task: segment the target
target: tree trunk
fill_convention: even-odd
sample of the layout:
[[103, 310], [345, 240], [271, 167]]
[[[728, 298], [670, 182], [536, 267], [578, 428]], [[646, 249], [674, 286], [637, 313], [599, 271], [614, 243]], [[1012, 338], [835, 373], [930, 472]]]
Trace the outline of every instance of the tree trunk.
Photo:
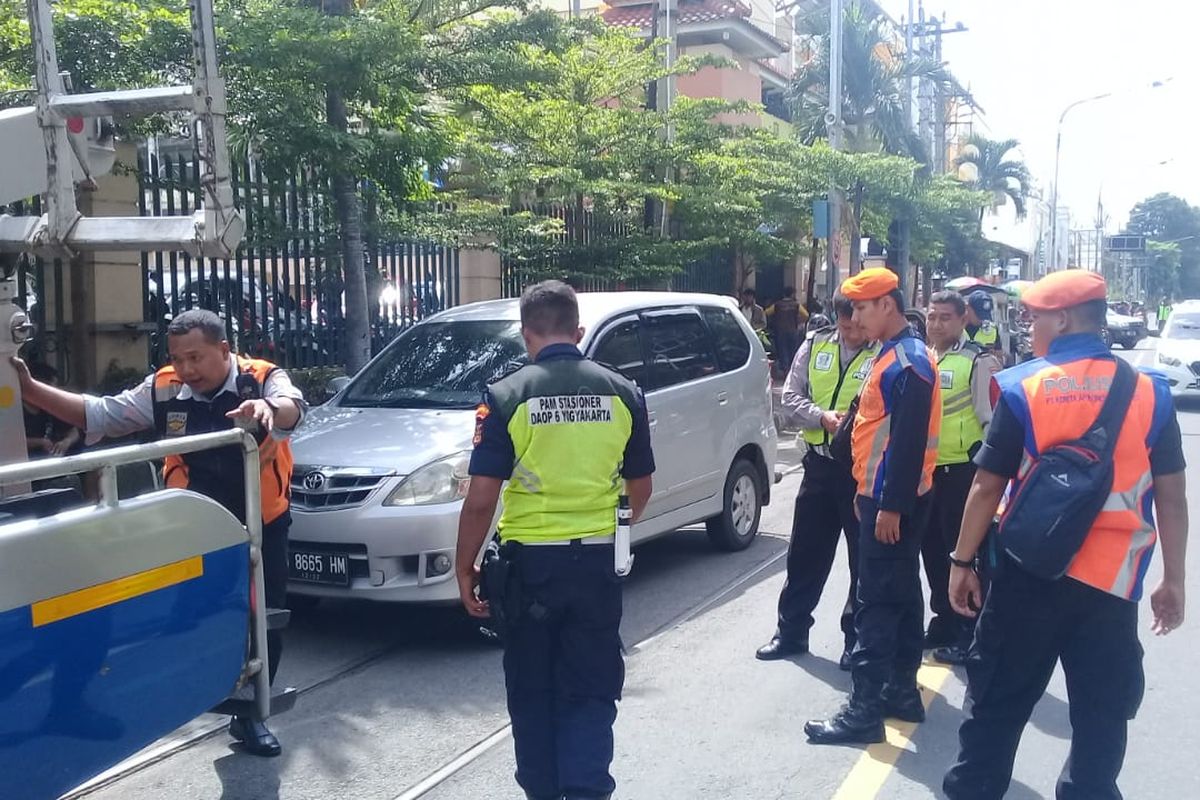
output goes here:
[[[343, 168], [336, 168], [331, 177], [339, 229], [341, 236], [341, 251], [343, 266], [345, 306], [345, 321], [343, 346], [345, 367], [348, 374], [354, 375], [366, 365], [371, 355], [370, 321], [366, 286], [362, 211], [356, 178]], [[348, 127], [346, 103], [339, 90], [328, 88], [326, 94], [327, 123], [340, 133], [347, 133]]]
[[806, 291], [806, 303], [811, 304], [815, 297], [815, 284], [818, 267], [819, 241], [815, 236], [812, 240], [812, 246], [810, 252]]

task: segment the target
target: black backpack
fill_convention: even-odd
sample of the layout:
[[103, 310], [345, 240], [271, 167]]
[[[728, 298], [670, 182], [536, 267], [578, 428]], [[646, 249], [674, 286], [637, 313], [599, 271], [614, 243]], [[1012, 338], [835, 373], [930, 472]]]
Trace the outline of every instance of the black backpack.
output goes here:
[[1113, 452], [1137, 384], [1137, 373], [1125, 362], [1119, 359], [1107, 397], [1094, 423], [1080, 438], [1051, 446], [1038, 456], [1009, 505], [999, 524], [999, 544], [1027, 572], [1047, 580], [1057, 579], [1066, 573], [1111, 492], [1114, 471]]

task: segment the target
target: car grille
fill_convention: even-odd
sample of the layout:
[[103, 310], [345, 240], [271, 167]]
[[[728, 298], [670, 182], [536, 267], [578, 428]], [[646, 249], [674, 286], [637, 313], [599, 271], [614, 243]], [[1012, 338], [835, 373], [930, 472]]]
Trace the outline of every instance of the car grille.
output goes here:
[[304, 511], [325, 511], [349, 508], [362, 505], [385, 480], [396, 475], [393, 471], [365, 468], [336, 468], [313, 466], [295, 466], [291, 483], [292, 496], [291, 501], [293, 508]]

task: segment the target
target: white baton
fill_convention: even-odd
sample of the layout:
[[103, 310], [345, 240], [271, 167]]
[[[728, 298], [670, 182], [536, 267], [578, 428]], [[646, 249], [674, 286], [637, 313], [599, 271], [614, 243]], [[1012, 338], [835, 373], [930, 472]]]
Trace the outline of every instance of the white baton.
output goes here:
[[620, 495], [617, 511], [617, 522], [614, 546], [614, 568], [616, 575], [623, 577], [630, 573], [634, 557], [631, 552], [631, 532], [633, 513], [627, 496]]

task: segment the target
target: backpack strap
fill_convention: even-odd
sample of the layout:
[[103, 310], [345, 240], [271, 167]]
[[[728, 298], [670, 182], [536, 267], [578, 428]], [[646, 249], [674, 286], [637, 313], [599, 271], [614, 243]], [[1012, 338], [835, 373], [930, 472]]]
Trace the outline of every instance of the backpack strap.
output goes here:
[[1105, 401], [1090, 431], [1104, 435], [1104, 457], [1110, 458], [1115, 448], [1122, 422], [1127, 413], [1137, 386], [1138, 374], [1129, 364], [1119, 357], [1116, 361], [1116, 369]]

